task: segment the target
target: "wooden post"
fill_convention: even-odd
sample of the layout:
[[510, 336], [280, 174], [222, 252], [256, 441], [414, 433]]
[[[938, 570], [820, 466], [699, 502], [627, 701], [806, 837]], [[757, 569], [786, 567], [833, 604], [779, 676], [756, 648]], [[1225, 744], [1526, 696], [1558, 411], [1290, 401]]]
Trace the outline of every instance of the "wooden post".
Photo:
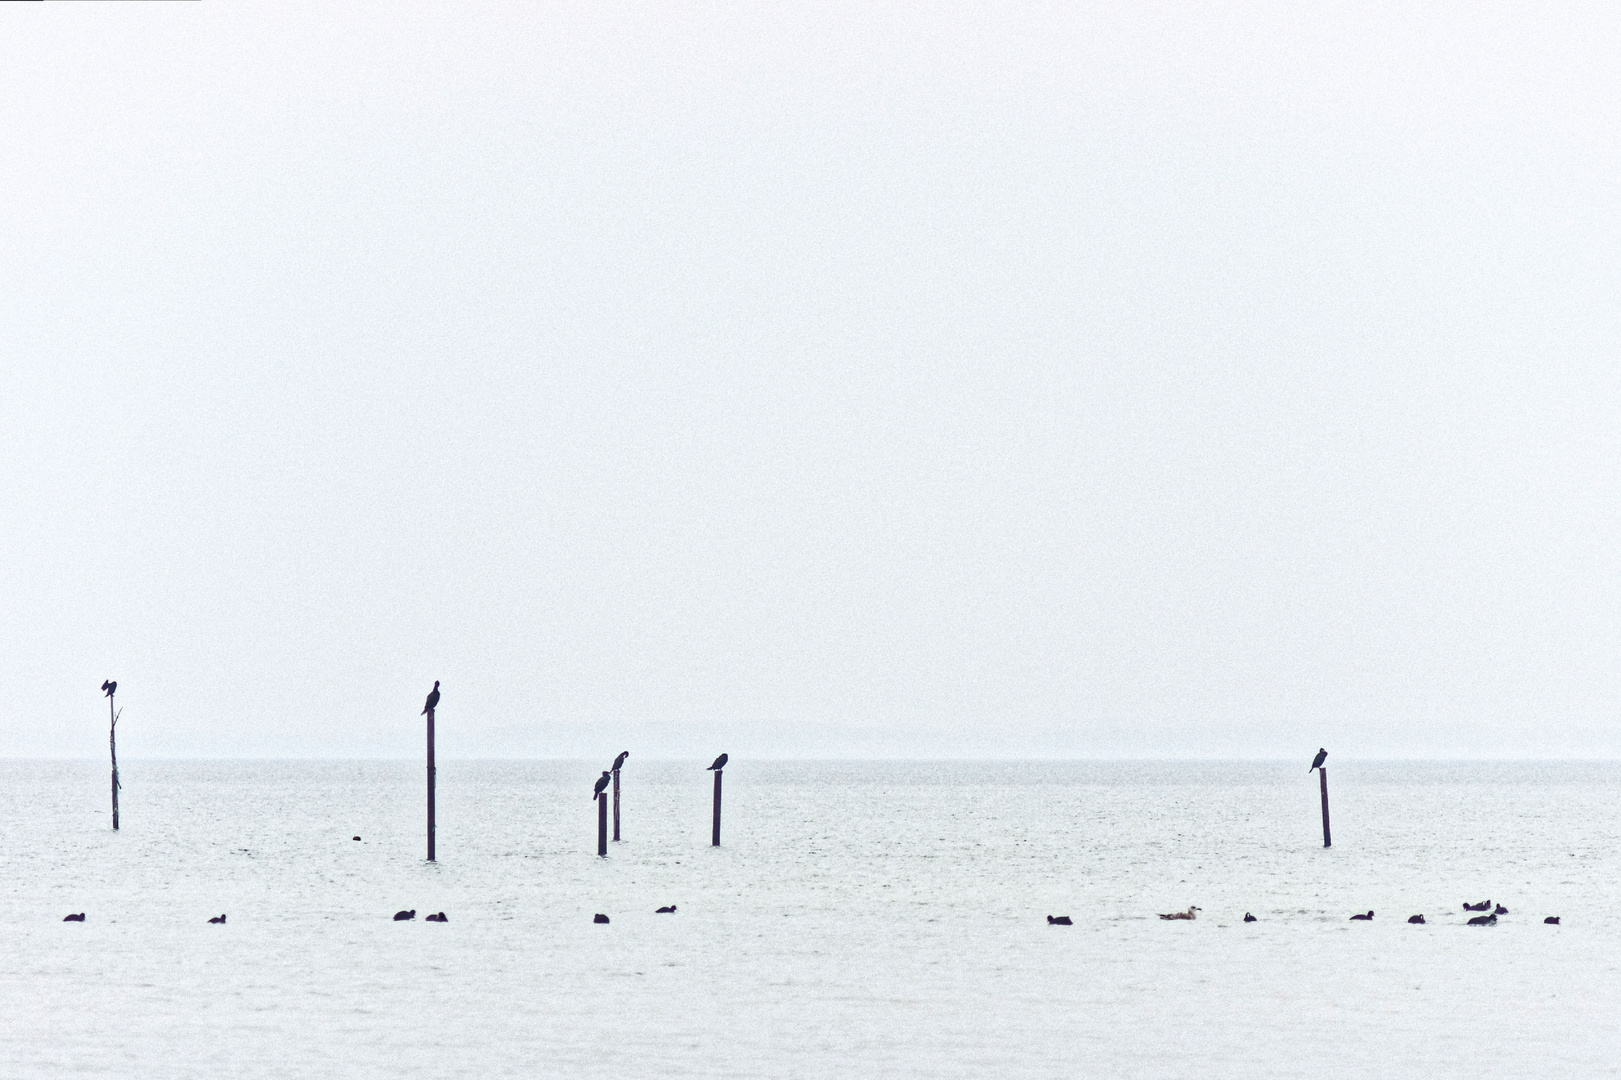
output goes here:
[[607, 854], [607, 792], [599, 792], [597, 796], [598, 812], [598, 855], [604, 858]]
[[427, 774], [427, 861], [436, 861], [435, 837], [436, 831], [435, 808], [436, 769], [435, 762], [435, 710], [430, 708], [426, 710], [427, 724], [426, 730]]
[[620, 831], [620, 770], [616, 767], [613, 771], [613, 833], [612, 838], [614, 842], [620, 842], [621, 838]]
[[723, 769], [714, 769], [714, 778], [712, 837], [712, 846], [719, 846], [721, 833], [722, 779]]
[[116, 730], [117, 712], [114, 707], [114, 691], [109, 691], [108, 696], [109, 700], [110, 720], [109, 739], [111, 759], [111, 790], [112, 812], [112, 827], [116, 832], [120, 827], [118, 795], [120, 785], [116, 756]]
[[1321, 800], [1323, 835], [1324, 848], [1331, 847], [1330, 820], [1326, 768], [1319, 768], [1320, 778]]

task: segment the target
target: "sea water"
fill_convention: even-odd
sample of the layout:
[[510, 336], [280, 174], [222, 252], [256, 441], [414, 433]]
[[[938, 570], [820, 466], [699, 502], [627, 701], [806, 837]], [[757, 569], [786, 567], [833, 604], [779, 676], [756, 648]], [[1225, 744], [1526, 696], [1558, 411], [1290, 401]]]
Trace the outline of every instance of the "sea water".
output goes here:
[[[106, 766], [89, 762], [0, 762], [0, 1076], [31, 1077], [1393, 1077], [1621, 1076], [1621, 949], [1615, 940], [1621, 860], [1621, 780], [1609, 763], [1330, 763], [1334, 847], [1322, 847], [1317, 780], [1302, 763], [733, 762], [726, 771], [723, 846], [710, 847], [711, 776], [700, 763], [631, 760], [623, 773], [623, 841], [596, 857], [595, 762], [443, 762], [438, 775], [438, 863], [425, 863], [423, 767], [399, 762], [130, 762], [123, 768], [122, 831], [110, 830]], [[1462, 903], [1490, 899], [1511, 909], [1493, 928], [1466, 927]], [[1156, 917], [1192, 905], [1202, 909], [1193, 922]]]

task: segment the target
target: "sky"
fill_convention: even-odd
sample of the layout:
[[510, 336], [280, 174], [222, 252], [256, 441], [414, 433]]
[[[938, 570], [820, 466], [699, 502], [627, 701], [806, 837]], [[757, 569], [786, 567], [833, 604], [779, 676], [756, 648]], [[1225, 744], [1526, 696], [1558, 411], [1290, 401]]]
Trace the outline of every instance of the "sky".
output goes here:
[[443, 757], [947, 757], [1363, 757], [1621, 757], [1621, 309], [1621, 12], [1603, 3], [417, 3], [8, 4], [0, 25], [0, 756], [93, 757], [107, 752], [102, 679], [118, 679], [123, 757], [409, 757], [421, 754], [423, 696], [438, 678]]

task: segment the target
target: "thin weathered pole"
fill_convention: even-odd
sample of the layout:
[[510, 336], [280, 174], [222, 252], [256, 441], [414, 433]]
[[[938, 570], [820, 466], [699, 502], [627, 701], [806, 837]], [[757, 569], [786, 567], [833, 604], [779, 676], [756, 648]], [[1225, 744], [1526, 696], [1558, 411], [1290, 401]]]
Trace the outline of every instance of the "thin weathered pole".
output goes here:
[[612, 799], [613, 817], [613, 833], [612, 838], [614, 842], [620, 842], [620, 769], [616, 767], [613, 771], [613, 795]]
[[604, 858], [607, 854], [607, 797], [605, 792], [599, 792], [596, 797], [598, 806], [598, 855]]
[[721, 834], [722, 782], [723, 769], [716, 768], [714, 773], [713, 813], [712, 828], [712, 846], [719, 846]]
[[436, 789], [435, 740], [435, 710], [429, 707], [426, 711], [427, 722], [426, 733], [427, 776], [427, 861], [436, 861], [436, 832], [435, 801]]
[[116, 832], [120, 827], [118, 795], [120, 786], [116, 756], [116, 728], [117, 714], [114, 704], [114, 691], [108, 691], [110, 717], [109, 739], [111, 758], [111, 781], [112, 827]]
[[1320, 780], [1323, 835], [1324, 848], [1331, 847], [1331, 841], [1328, 790], [1326, 768], [1319, 768]]

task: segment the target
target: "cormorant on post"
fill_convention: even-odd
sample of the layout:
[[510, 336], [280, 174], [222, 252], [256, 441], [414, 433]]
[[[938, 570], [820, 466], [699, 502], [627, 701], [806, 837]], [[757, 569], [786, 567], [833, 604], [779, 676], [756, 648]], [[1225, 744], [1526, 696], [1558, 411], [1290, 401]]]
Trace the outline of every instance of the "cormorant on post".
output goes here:
[[1326, 749], [1320, 748], [1317, 754], [1314, 758], [1311, 766], [1308, 770], [1308, 772], [1319, 769], [1323, 764], [1326, 759], [1327, 754]]
[[611, 771], [603, 771], [594, 788], [593, 800], [600, 796], [611, 781]]
[[720, 770], [724, 768], [728, 761], [729, 755], [725, 753], [721, 753], [706, 771], [711, 771]]
[[117, 682], [108, 680], [110, 681], [104, 681], [101, 687], [106, 696], [112, 697], [117, 688]]
[[619, 771], [629, 755], [630, 751], [623, 751], [615, 759], [612, 766], [612, 771]]
[[426, 699], [425, 707], [420, 715], [425, 715], [429, 712], [435, 709], [440, 699], [439, 681], [436, 680], [432, 690]]

